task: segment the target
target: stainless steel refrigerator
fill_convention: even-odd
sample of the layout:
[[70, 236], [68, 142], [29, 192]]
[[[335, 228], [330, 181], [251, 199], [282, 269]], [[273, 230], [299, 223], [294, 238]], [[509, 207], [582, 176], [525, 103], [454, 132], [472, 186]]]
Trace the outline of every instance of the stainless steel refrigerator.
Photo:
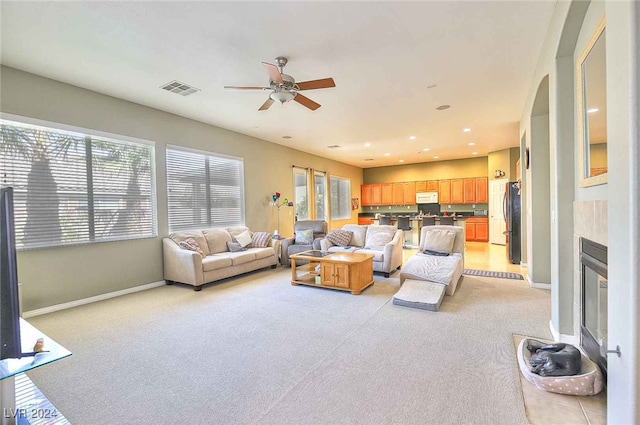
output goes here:
[[520, 264], [521, 260], [521, 198], [519, 192], [518, 182], [508, 182], [505, 188], [505, 192], [503, 200], [503, 212], [506, 225], [506, 244], [508, 260], [514, 264]]

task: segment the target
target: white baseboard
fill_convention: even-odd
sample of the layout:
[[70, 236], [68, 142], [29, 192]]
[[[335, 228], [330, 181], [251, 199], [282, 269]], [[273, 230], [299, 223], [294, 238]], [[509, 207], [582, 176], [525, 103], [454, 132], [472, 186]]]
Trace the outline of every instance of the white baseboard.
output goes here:
[[540, 289], [551, 290], [551, 284], [545, 283], [540, 283], [534, 282], [527, 273], [526, 278], [526, 279], [529, 285], [534, 288]]
[[83, 305], [95, 302], [101, 301], [120, 296], [154, 288], [165, 285], [165, 280], [151, 283], [117, 291], [99, 295], [87, 298], [51, 306], [25, 312], [22, 315], [23, 318], [28, 318], [50, 313]]
[[573, 335], [560, 334], [554, 327], [552, 322], [550, 319], [549, 324], [549, 328], [552, 335], [554, 341], [559, 342], [570, 344], [575, 346], [579, 345], [576, 342], [576, 337]]

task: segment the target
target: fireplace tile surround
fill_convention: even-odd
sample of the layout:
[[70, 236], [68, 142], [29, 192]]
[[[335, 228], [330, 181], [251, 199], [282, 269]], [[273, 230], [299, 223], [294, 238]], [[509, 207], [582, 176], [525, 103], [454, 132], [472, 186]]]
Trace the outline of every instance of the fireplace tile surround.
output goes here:
[[573, 206], [574, 227], [573, 242], [574, 282], [573, 300], [574, 306], [573, 322], [574, 334], [577, 344], [580, 334], [580, 328], [582, 313], [581, 285], [580, 244], [579, 239], [582, 237], [598, 243], [607, 246], [607, 200], [597, 200], [595, 201], [574, 201]]

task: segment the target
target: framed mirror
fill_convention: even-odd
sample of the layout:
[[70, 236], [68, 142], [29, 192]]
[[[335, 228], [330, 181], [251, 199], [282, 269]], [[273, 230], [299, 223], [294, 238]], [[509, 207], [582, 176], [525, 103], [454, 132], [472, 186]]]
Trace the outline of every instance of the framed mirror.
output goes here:
[[577, 121], [577, 138], [579, 157], [580, 186], [585, 187], [603, 184], [607, 183], [607, 105], [606, 76], [606, 42], [605, 19], [603, 18], [584, 50], [577, 60], [576, 67]]

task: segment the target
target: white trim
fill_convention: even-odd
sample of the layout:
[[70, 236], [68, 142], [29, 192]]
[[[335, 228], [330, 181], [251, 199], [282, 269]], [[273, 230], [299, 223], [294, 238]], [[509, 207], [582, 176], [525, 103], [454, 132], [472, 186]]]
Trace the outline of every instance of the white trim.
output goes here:
[[551, 284], [545, 283], [541, 283], [533, 282], [529, 275], [530, 274], [526, 274], [526, 279], [530, 287], [534, 288], [539, 289], [551, 290]]
[[522, 267], [527, 267], [527, 263], [526, 262], [522, 262], [521, 260], [520, 265]]
[[93, 136], [105, 139], [112, 142], [119, 143], [126, 142], [155, 147], [156, 142], [151, 140], [143, 139], [126, 135], [117, 134], [93, 129], [44, 120], [23, 116], [0, 112], [0, 119], [32, 126], [45, 127], [50, 130], [55, 130], [74, 133], [82, 137], [87, 136]]
[[211, 151], [209, 151], [193, 148], [183, 146], [167, 144], [164, 150], [174, 150], [186, 152], [196, 154], [223, 158], [230, 159], [238, 160], [244, 164], [244, 158], [236, 156], [218, 153]]
[[23, 318], [28, 318], [46, 314], [79, 306], [108, 299], [117, 297], [158, 287], [165, 285], [165, 280], [151, 283], [113, 292], [103, 294], [87, 298], [51, 306], [25, 312], [22, 315]]
[[573, 345], [577, 347], [578, 346], [576, 337], [573, 335], [560, 334], [554, 327], [551, 319], [549, 322], [549, 328], [552, 335], [554, 341], [559, 342], [565, 343]]

